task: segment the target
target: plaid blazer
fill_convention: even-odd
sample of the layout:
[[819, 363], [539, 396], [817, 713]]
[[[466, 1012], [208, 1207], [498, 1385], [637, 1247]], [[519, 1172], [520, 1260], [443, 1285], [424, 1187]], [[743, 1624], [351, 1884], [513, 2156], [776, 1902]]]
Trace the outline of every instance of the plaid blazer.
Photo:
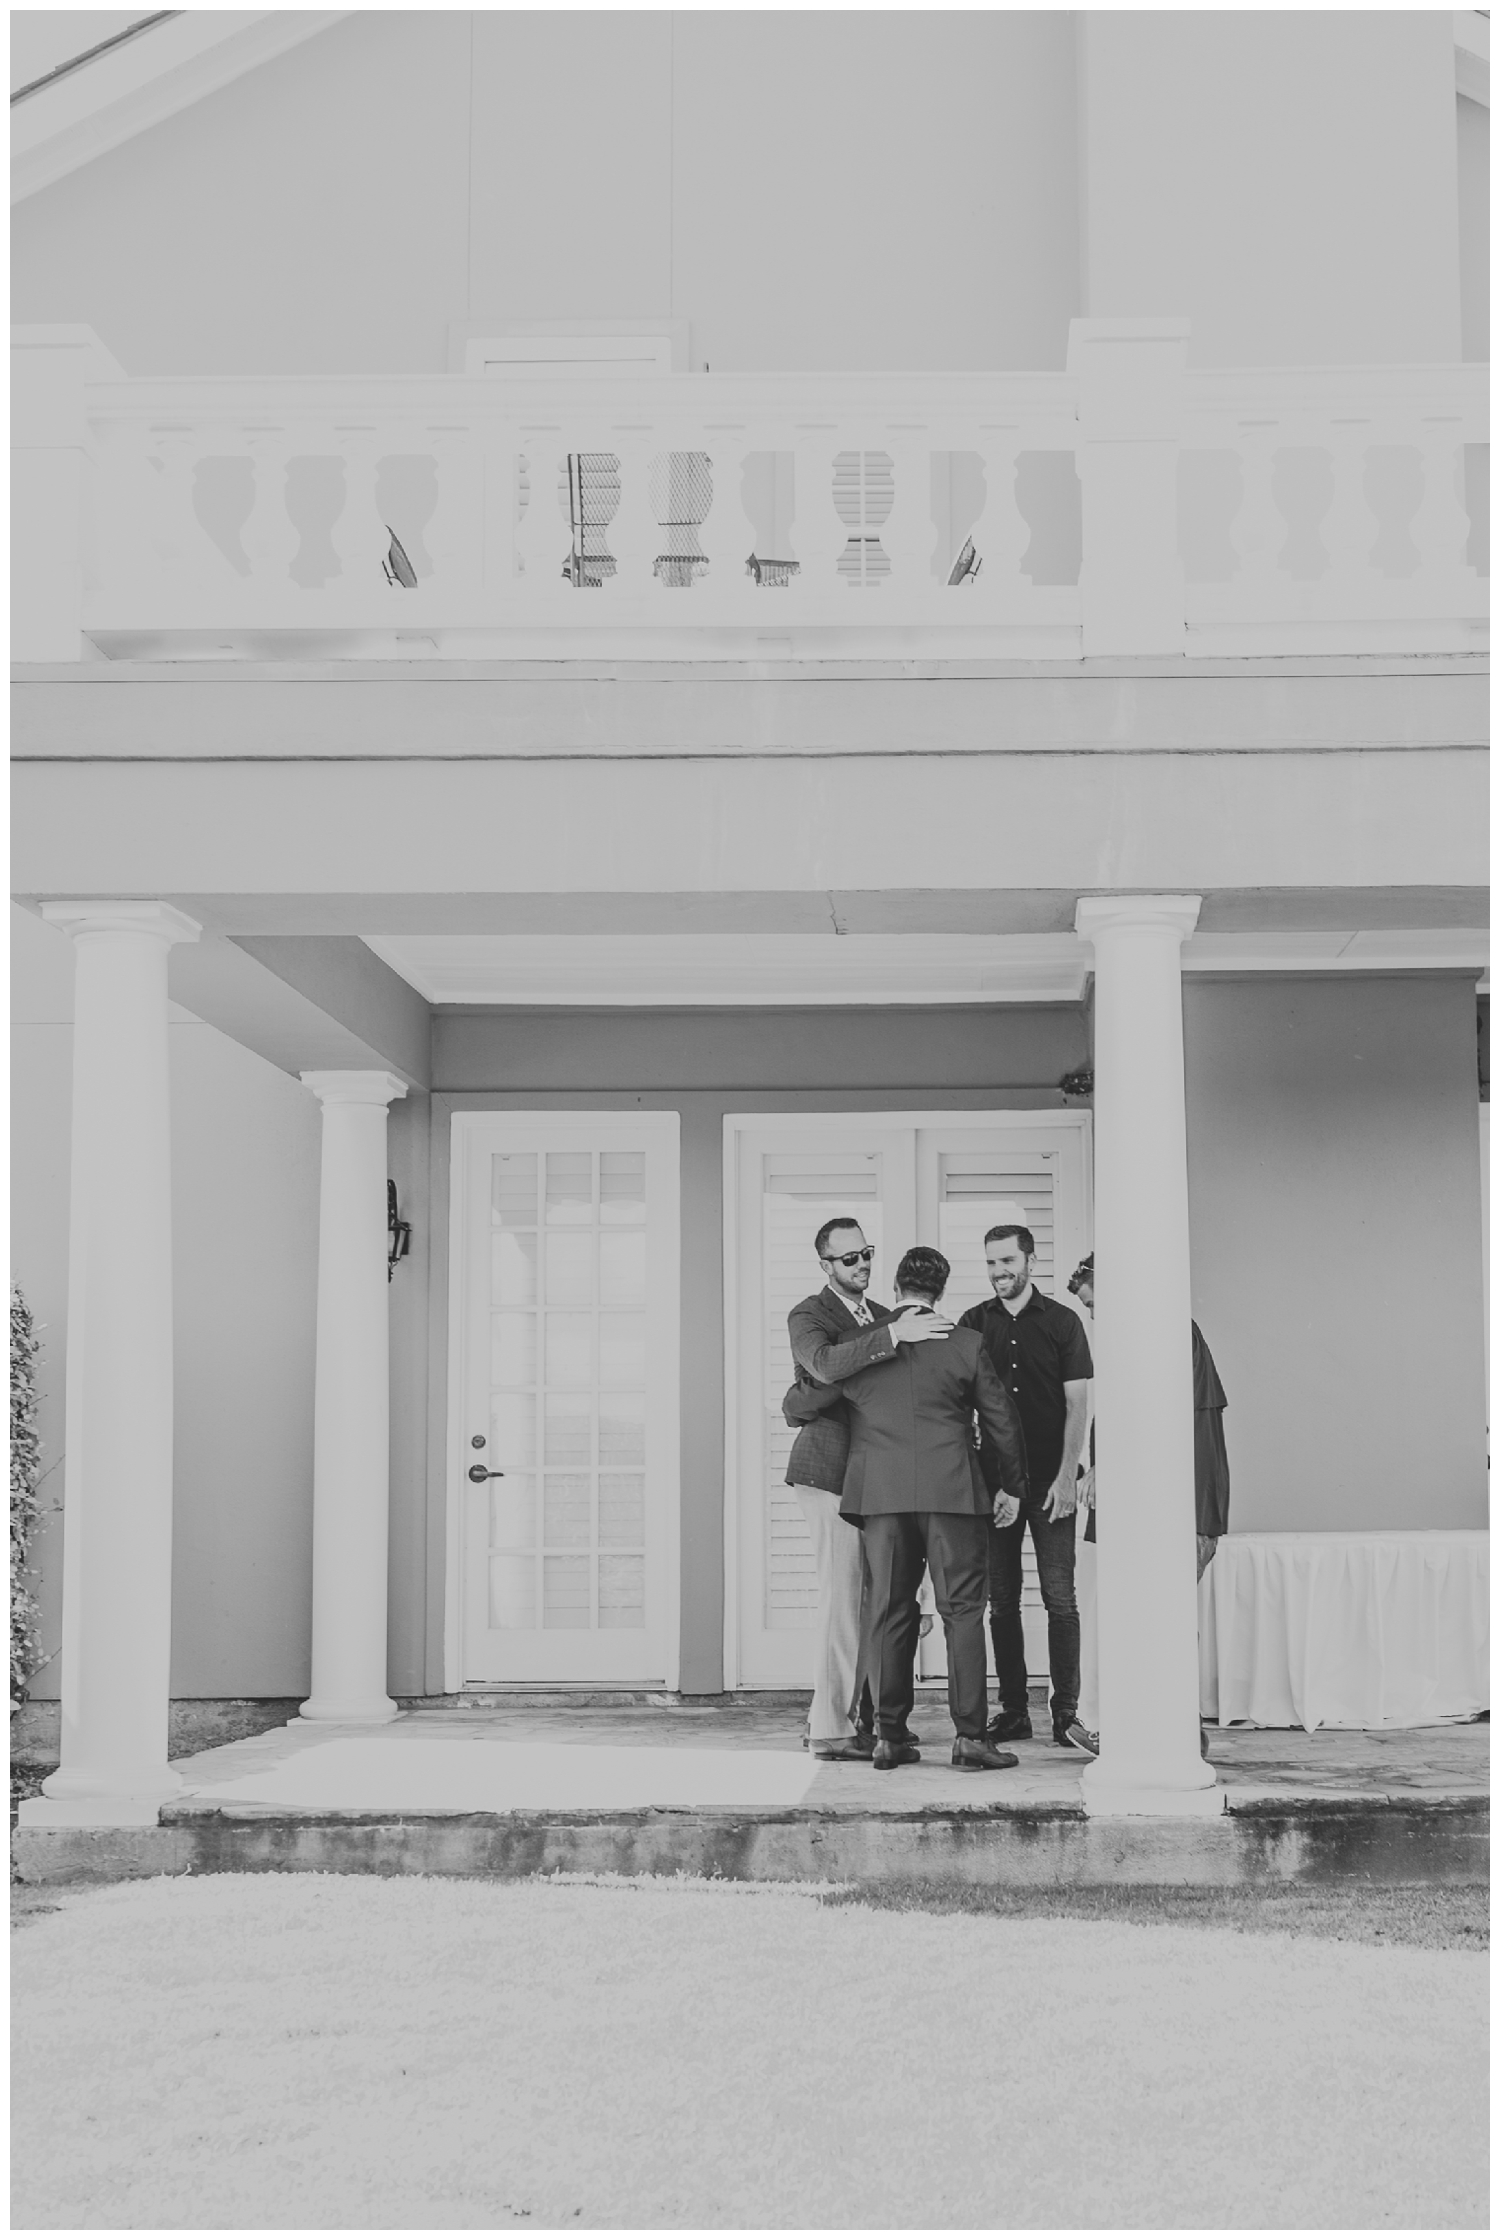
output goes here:
[[788, 1330], [798, 1379], [782, 1400], [784, 1421], [799, 1428], [786, 1471], [786, 1482], [838, 1494], [842, 1491], [850, 1440], [849, 1409], [838, 1387], [841, 1379], [896, 1355], [897, 1342], [884, 1327], [891, 1311], [867, 1300], [876, 1327], [861, 1328], [848, 1308], [827, 1289], [800, 1302], [788, 1316]]

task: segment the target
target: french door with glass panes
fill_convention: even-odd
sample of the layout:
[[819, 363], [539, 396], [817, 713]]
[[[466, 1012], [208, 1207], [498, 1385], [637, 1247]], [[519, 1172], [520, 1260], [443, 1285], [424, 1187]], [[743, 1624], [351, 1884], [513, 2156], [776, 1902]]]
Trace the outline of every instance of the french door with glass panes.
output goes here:
[[[859, 1222], [875, 1252], [869, 1296], [891, 1305], [895, 1267], [905, 1249], [918, 1242], [936, 1245], [953, 1264], [945, 1307], [955, 1315], [991, 1296], [982, 1240], [1002, 1204], [1022, 1204], [1036, 1238], [1038, 1288], [1065, 1297], [1066, 1278], [1090, 1244], [1089, 1115], [1073, 1112], [949, 1114], [732, 1116], [725, 1122], [728, 1229], [727, 1315], [730, 1338], [730, 1568], [736, 1582], [729, 1597], [726, 1670], [730, 1686], [804, 1686], [811, 1678], [811, 1633], [816, 1597], [813, 1556], [799, 1504], [784, 1480], [793, 1435], [781, 1418], [781, 1398], [793, 1375], [786, 1323], [791, 1306], [823, 1284], [812, 1240], [823, 1221], [842, 1212]], [[1045, 1626], [1028, 1536], [1023, 1601], [1030, 1667], [1045, 1672]], [[941, 1627], [935, 1626], [922, 1646], [922, 1675], [937, 1678], [944, 1669]]]
[[675, 1684], [675, 1611], [671, 1576], [678, 1503], [678, 1119], [671, 1113], [456, 1115], [454, 1122], [454, 1382], [450, 1458], [460, 1568], [449, 1612], [459, 1631], [459, 1684]]

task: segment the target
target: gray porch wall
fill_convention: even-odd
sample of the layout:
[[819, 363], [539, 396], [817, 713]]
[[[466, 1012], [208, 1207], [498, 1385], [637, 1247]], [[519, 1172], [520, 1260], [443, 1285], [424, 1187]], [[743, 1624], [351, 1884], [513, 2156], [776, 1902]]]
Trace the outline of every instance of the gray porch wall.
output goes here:
[[1478, 1528], [1487, 1524], [1476, 1006], [1473, 978], [1350, 977], [1188, 983], [1185, 1004], [1194, 1309], [1226, 1383], [1234, 1530]]

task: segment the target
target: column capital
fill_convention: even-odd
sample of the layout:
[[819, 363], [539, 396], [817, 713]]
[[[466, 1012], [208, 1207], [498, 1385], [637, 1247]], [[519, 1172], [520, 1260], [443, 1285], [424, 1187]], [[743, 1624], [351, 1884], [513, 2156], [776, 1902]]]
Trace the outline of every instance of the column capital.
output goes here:
[[201, 924], [165, 902], [143, 899], [74, 899], [41, 903], [40, 916], [75, 938], [96, 934], [131, 934], [153, 937], [169, 945], [197, 941], [202, 931]]
[[407, 1094], [407, 1085], [392, 1073], [381, 1070], [317, 1070], [301, 1072], [299, 1078], [319, 1099], [324, 1106], [339, 1104], [343, 1105], [384, 1106]]
[[1102, 930], [1166, 927], [1185, 939], [1195, 929], [1202, 906], [1202, 897], [1192, 895], [1111, 894], [1081, 897], [1076, 905], [1075, 926], [1079, 938], [1092, 942]]

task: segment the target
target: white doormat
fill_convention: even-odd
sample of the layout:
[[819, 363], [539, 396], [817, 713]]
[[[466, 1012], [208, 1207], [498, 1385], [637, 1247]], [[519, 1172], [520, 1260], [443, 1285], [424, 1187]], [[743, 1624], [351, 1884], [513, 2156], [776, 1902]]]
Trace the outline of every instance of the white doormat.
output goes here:
[[816, 1761], [799, 1752], [497, 1741], [489, 1738], [412, 1740], [372, 1736], [338, 1739], [294, 1750], [278, 1762], [235, 1780], [194, 1788], [191, 1793], [203, 1801], [343, 1810], [516, 1811], [677, 1808], [696, 1811], [785, 1809], [803, 1802], [815, 1779]]

